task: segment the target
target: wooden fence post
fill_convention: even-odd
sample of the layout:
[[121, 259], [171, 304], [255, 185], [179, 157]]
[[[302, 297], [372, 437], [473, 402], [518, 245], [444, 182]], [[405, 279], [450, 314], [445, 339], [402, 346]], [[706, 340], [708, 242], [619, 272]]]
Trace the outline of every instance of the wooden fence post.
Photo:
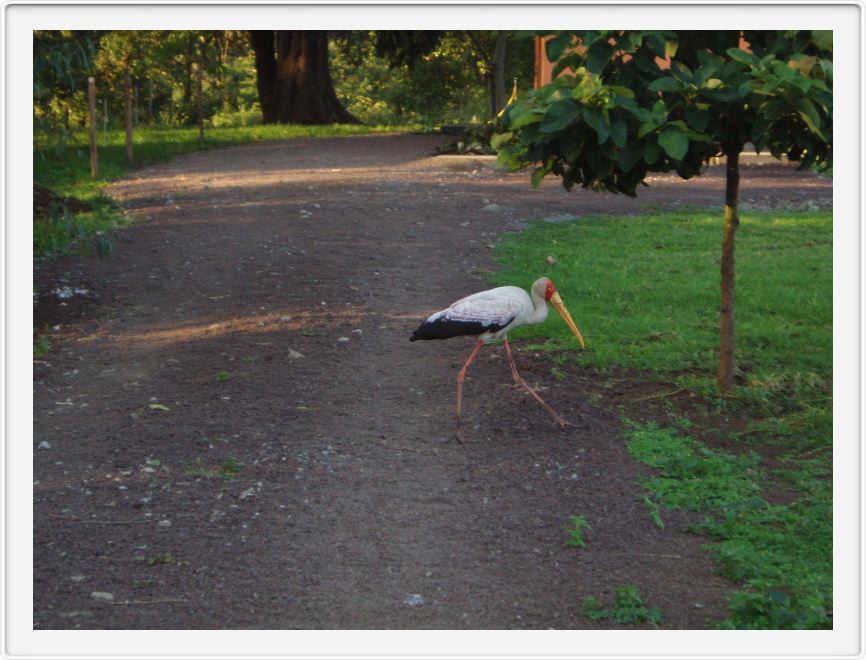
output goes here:
[[199, 135], [199, 143], [202, 148], [204, 145], [204, 134], [203, 111], [203, 73], [202, 68], [203, 58], [200, 56], [197, 66], [197, 99], [198, 113]]
[[126, 138], [126, 150], [127, 160], [130, 165], [133, 165], [133, 136], [132, 113], [132, 96], [131, 77], [128, 70], [125, 75], [125, 116]]
[[97, 178], [99, 173], [98, 168], [97, 142], [96, 139], [97, 134], [96, 119], [96, 86], [94, 77], [88, 77], [88, 98], [89, 120], [90, 153], [91, 175], [93, 178]]

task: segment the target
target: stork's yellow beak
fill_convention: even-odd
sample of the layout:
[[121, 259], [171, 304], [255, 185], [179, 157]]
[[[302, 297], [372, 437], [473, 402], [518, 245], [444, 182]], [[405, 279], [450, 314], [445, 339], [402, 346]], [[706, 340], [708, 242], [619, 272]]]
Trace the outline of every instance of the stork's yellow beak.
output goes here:
[[585, 346], [584, 341], [569, 312], [566, 308], [562, 299], [559, 293], [555, 291], [551, 297], [550, 302], [561, 316], [571, 330], [577, 338], [583, 350], [585, 350]]

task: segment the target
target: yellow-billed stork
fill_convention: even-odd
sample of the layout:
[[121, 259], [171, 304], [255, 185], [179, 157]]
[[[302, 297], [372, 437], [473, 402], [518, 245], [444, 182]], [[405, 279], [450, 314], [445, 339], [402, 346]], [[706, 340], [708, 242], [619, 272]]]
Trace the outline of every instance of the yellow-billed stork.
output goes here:
[[479, 337], [476, 345], [457, 377], [457, 439], [461, 440], [460, 421], [462, 402], [462, 388], [467, 370], [483, 344], [503, 339], [507, 359], [514, 381], [528, 391], [544, 408], [562, 428], [570, 425], [547, 404], [518, 373], [507, 338], [507, 333], [514, 328], [525, 325], [542, 323], [548, 316], [548, 301], [552, 304], [578, 339], [582, 349], [585, 347], [583, 339], [554, 284], [550, 279], [543, 277], [534, 282], [529, 293], [518, 287], [504, 286], [473, 294], [455, 302], [447, 308], [430, 315], [413, 333], [409, 341], [439, 339], [445, 339], [456, 336], [467, 335]]

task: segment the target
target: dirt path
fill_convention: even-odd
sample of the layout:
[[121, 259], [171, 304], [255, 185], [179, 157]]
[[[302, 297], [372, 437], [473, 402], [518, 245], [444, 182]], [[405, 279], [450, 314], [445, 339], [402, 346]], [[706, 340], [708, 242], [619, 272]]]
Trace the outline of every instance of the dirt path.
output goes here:
[[[568, 433], [553, 429], [543, 411], [512, 386], [499, 348], [486, 348], [466, 382], [467, 445], [452, 441], [454, 378], [472, 345], [466, 341], [408, 343], [408, 334], [428, 313], [485, 286], [477, 272], [492, 268], [488, 244], [534, 217], [719, 204], [723, 187], [719, 167], [691, 183], [660, 176], [637, 200], [582, 192], [567, 194], [553, 181], [534, 192], [525, 174], [501, 175], [474, 159], [430, 158], [438, 137], [378, 136], [263, 144], [197, 154], [142, 170], [110, 189], [140, 221], [119, 234], [113, 260], [63, 259], [37, 268], [36, 281], [44, 292], [64, 284], [89, 291], [62, 304], [49, 292], [35, 306], [36, 328], [61, 326], [51, 333], [52, 351], [35, 366], [35, 433], [34, 474], [34, 626], [40, 628], [580, 628], [597, 626], [577, 613], [585, 596], [610, 594], [615, 585], [636, 584], [650, 605], [661, 608], [666, 628], [698, 628], [723, 613], [729, 584], [713, 575], [700, 538], [679, 532], [684, 520], [671, 515], [665, 530], [656, 528], [638, 498], [638, 468], [625, 452], [615, 411], [588, 405], [595, 383], [575, 367], [566, 381], [551, 379], [548, 358], [523, 352], [516, 357], [526, 379], [548, 388], [544, 395], [564, 416], [584, 421]], [[772, 165], [745, 169], [743, 201], [772, 206], [811, 200], [830, 206], [830, 182]], [[564, 547], [566, 519], [575, 512], [589, 516], [594, 528], [586, 551]], [[569, 300], [578, 325], [581, 303]]]

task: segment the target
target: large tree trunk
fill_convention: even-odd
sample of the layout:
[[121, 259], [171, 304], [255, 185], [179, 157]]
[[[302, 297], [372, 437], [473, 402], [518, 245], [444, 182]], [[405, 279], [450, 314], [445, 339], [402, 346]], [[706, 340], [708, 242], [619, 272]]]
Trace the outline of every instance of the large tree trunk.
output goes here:
[[273, 94], [276, 78], [277, 64], [275, 56], [275, 38], [274, 31], [267, 30], [263, 31], [250, 31], [251, 40], [255, 55], [256, 80], [263, 121], [266, 124], [276, 123], [275, 115], [273, 109]]
[[292, 123], [309, 124], [360, 123], [342, 105], [336, 96], [329, 69], [327, 31], [260, 31], [252, 31], [251, 35], [255, 56], [258, 88], [264, 123]]
[[735, 299], [735, 235], [739, 222], [737, 209], [738, 205], [739, 173], [739, 157], [742, 145], [726, 150], [726, 188], [723, 241], [721, 261], [721, 307], [720, 360], [716, 380], [718, 387], [725, 392], [733, 387], [736, 368], [734, 347], [735, 325], [734, 319]]

